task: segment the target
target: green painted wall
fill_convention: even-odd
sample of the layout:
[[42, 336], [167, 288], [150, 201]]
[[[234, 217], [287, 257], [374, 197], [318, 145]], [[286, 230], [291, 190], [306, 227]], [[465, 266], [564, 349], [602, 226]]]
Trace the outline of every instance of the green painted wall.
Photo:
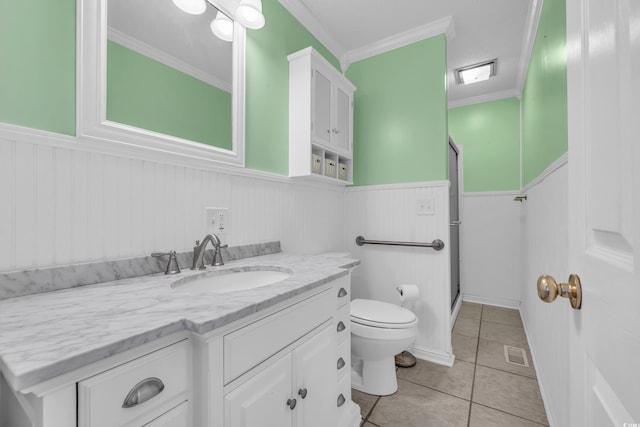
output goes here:
[[356, 85], [354, 117], [354, 185], [403, 183], [447, 179], [447, 111], [446, 72], [446, 39], [444, 34], [351, 64], [346, 76]]
[[286, 56], [311, 45], [339, 70], [339, 61], [319, 42], [276, 0], [263, 0], [263, 13], [267, 22], [261, 30], [247, 32], [246, 77], [246, 167], [288, 176], [288, 84], [289, 64]]
[[8, 123], [70, 135], [75, 135], [75, 75], [76, 71], [75, 48], [76, 21], [75, 0], [24, 1], [2, 0], [0, 4], [0, 121]]
[[232, 149], [232, 115], [231, 94], [133, 51], [109, 40], [107, 50], [107, 118], [110, 120], [227, 149]]
[[566, 152], [568, 148], [567, 111], [566, 37], [566, 17], [565, 0], [545, 0], [541, 16], [523, 95], [522, 107], [523, 111], [523, 145], [522, 149], [523, 163], [523, 185], [528, 184], [539, 175], [542, 171]]
[[455, 143], [463, 147], [464, 192], [508, 191], [520, 189], [520, 101], [516, 98], [509, 98], [496, 101], [477, 104], [456, 108], [449, 110], [449, 132]]

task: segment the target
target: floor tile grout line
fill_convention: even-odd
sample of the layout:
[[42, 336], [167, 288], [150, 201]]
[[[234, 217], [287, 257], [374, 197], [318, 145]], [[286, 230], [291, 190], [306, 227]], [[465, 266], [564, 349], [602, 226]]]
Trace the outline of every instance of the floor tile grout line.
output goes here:
[[537, 421], [532, 420], [523, 416], [511, 413], [504, 410], [503, 410], [489, 406], [488, 405], [476, 402], [472, 402], [479, 406], [508, 415], [523, 420], [528, 421], [533, 423], [544, 427], [548, 426], [548, 424], [542, 424]]
[[361, 425], [363, 425], [367, 422], [369, 422], [369, 420], [368, 420], [374, 409], [375, 408], [382, 397], [383, 396], [377, 396], [376, 400], [367, 414], [363, 419], [361, 423]]
[[477, 363], [476, 365], [481, 366], [481, 367], [491, 369], [505, 373], [516, 375], [521, 377], [526, 378], [537, 381], [537, 376], [533, 377], [519, 373], [510, 371], [503, 369], [498, 368], [481, 363]]
[[482, 325], [482, 317], [484, 309], [484, 305], [481, 305], [480, 314], [479, 324], [478, 329], [478, 335], [476, 339], [476, 348], [474, 362], [473, 374], [472, 379], [470, 399], [469, 404], [469, 408], [467, 420], [467, 427], [470, 427], [471, 415], [472, 408], [473, 404], [473, 399], [475, 384], [475, 379], [477, 367], [479, 347], [480, 336], [480, 332]]
[[412, 381], [407, 379], [404, 379], [400, 378], [400, 380], [405, 381], [414, 385], [427, 389], [458, 399], [468, 402], [470, 402], [470, 397], [469, 399], [458, 396], [446, 391], [441, 390], [433, 387], [418, 383]]

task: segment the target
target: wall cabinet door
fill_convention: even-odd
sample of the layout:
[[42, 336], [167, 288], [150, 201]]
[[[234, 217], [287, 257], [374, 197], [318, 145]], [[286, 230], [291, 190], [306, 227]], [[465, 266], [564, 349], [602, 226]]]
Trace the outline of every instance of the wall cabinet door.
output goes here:
[[352, 118], [352, 90], [342, 85], [334, 78], [333, 80], [329, 77], [330, 73], [324, 71], [322, 67], [316, 67], [313, 71], [313, 103], [312, 120], [313, 124], [312, 139], [314, 143], [323, 145], [330, 149], [338, 151], [340, 154], [351, 155]]
[[336, 99], [335, 118], [335, 128], [332, 130], [336, 148], [340, 150], [344, 153], [351, 153], [352, 147], [352, 122], [352, 96], [350, 91], [341, 86], [337, 86], [335, 92]]
[[290, 427], [292, 423], [292, 410], [287, 402], [291, 397], [291, 384], [292, 380], [291, 363], [291, 354], [288, 354], [260, 373], [242, 385], [225, 396], [225, 426], [242, 427]]
[[323, 71], [316, 68], [313, 71], [313, 113], [313, 141], [327, 146], [331, 146], [332, 132], [332, 118], [331, 95], [332, 90], [330, 78]]

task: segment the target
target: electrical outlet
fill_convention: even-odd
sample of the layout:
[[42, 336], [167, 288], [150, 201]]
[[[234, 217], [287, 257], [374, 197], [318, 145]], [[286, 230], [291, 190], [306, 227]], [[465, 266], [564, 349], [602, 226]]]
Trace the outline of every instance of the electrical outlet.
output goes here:
[[416, 207], [416, 211], [417, 215], [435, 215], [435, 201], [433, 197], [430, 198], [417, 200]]
[[206, 214], [206, 219], [207, 233], [214, 234], [218, 236], [223, 244], [228, 244], [230, 227], [229, 208], [217, 208], [209, 207], [205, 208]]

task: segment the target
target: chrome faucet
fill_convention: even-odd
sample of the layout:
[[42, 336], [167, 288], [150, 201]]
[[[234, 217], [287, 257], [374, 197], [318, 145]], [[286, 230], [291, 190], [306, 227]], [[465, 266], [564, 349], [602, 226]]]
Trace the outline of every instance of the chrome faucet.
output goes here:
[[196, 241], [196, 246], [194, 247], [193, 262], [191, 269], [193, 270], [198, 269], [205, 269], [204, 260], [204, 256], [206, 249], [207, 243], [211, 242], [214, 248], [214, 254], [211, 266], [220, 266], [224, 265], [220, 249], [228, 247], [228, 245], [221, 246], [220, 239], [214, 234], [207, 234], [200, 244], [200, 241]]

